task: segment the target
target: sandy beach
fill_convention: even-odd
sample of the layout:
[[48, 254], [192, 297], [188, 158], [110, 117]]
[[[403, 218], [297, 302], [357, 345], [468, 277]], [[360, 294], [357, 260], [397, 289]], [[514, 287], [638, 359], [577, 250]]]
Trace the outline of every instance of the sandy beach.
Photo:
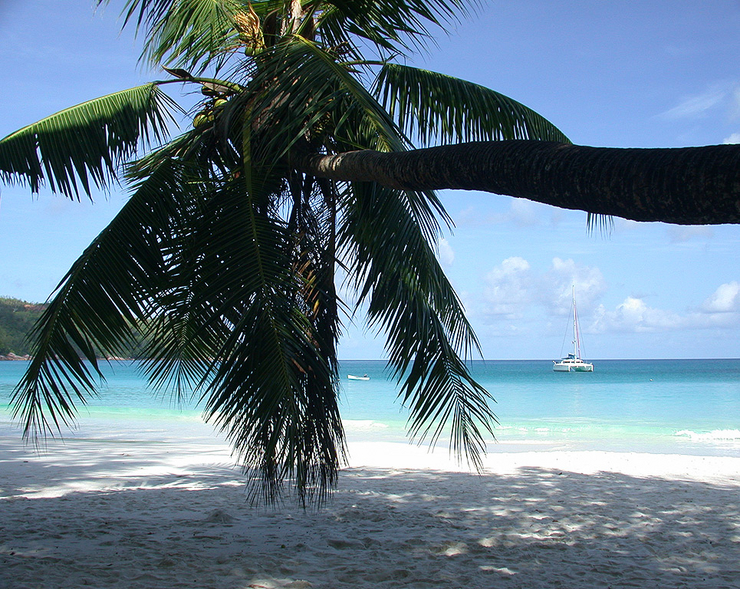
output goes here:
[[14, 588], [118, 587], [123, 588], [242, 588], [501, 587], [515, 588], [554, 587], [740, 587], [740, 458], [627, 453], [547, 451], [511, 451], [498, 447], [488, 456], [486, 473], [480, 476], [456, 468], [442, 448], [433, 454], [405, 444], [358, 442], [350, 444], [352, 465], [341, 474], [339, 488], [324, 508], [305, 511], [288, 503], [276, 509], [250, 507], [245, 501], [243, 476], [233, 464], [227, 444], [216, 437], [167, 438], [124, 436], [73, 437], [62, 444], [54, 442], [46, 454], [36, 455], [6, 430], [0, 438], [0, 587]]

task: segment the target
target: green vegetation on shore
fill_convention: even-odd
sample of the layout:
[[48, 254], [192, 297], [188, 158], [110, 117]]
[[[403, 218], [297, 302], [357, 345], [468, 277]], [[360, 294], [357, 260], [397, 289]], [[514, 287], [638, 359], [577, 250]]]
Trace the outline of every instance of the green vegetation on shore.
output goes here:
[[31, 350], [27, 337], [33, 326], [45, 308], [45, 305], [35, 304], [9, 297], [0, 297], [0, 356], [11, 354], [22, 356], [30, 354]]
[[[23, 357], [32, 354], [32, 347], [28, 337], [34, 325], [48, 305], [33, 303], [10, 297], [0, 297], [0, 360], [5, 359], [9, 356], [16, 356]], [[139, 337], [121, 356], [125, 358], [134, 358], [140, 356], [139, 352], [143, 345], [143, 338]], [[99, 357], [106, 356], [100, 352]]]

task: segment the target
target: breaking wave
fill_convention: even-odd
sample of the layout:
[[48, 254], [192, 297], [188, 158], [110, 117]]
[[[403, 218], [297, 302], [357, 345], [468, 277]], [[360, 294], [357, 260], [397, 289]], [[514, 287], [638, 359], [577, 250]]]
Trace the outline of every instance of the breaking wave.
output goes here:
[[704, 432], [700, 433], [689, 430], [683, 430], [676, 432], [675, 436], [683, 436], [698, 442], [719, 442], [740, 441], [740, 430], [736, 429], [725, 429], [723, 430], [715, 430], [708, 432]]

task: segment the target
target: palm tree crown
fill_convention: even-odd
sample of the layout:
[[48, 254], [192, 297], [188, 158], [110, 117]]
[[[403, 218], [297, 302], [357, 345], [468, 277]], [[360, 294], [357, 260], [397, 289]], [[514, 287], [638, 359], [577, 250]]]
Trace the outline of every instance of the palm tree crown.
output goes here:
[[[400, 64], [401, 59], [424, 44], [431, 26], [441, 26], [467, 12], [463, 0], [127, 0], [125, 21], [145, 36], [143, 58], [165, 69], [169, 78], [84, 103], [29, 126], [0, 141], [0, 178], [25, 183], [35, 192], [43, 185], [74, 199], [121, 177], [131, 189], [130, 200], [67, 273], [33, 335], [36, 354], [14, 397], [15, 414], [23, 420], [27, 437], [55, 430], [73, 418], [75, 406], [95, 389], [101, 356], [116, 355], [136, 338], [144, 338], [143, 364], [153, 386], [198, 394], [208, 419], [224, 429], [254, 480], [253, 491], [268, 500], [276, 499], [289, 483], [303, 501], [321, 497], [333, 483], [346, 451], [338, 404], [337, 344], [344, 318], [362, 305], [370, 326], [385, 332], [389, 367], [400, 383], [400, 397], [410, 410], [409, 429], [414, 439], [435, 441], [449, 425], [451, 448], [477, 466], [495, 422], [488, 393], [472, 378], [464, 361], [478, 350], [477, 340], [435, 256], [434, 243], [448, 218], [433, 191], [389, 188], [370, 181], [345, 181], [312, 175], [303, 163], [308, 158], [364, 149], [393, 153], [428, 145], [462, 141], [528, 139], [568, 142], [552, 124], [517, 102], [478, 85]], [[197, 87], [204, 96], [190, 113], [193, 125], [174, 138], [167, 135], [178, 108], [161, 89], [172, 82]], [[342, 300], [337, 280], [353, 295]]]

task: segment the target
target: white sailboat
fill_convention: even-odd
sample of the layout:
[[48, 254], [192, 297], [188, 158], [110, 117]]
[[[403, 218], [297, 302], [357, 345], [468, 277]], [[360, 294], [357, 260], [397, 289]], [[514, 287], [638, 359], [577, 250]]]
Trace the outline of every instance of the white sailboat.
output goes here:
[[575, 288], [573, 285], [572, 294], [573, 324], [573, 351], [559, 361], [553, 361], [553, 370], [557, 372], [594, 372], [594, 364], [586, 362], [581, 359], [580, 344], [580, 332], [577, 314], [575, 294]]

